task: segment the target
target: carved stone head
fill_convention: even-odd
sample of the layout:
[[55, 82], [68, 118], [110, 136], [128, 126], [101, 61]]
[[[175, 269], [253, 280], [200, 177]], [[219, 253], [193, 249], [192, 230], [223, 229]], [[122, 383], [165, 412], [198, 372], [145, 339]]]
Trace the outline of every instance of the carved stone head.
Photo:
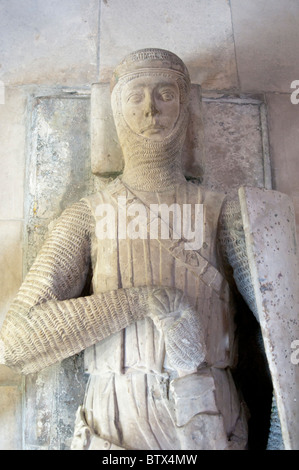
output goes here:
[[190, 79], [188, 71], [182, 60], [173, 53], [162, 49], [143, 49], [129, 54], [116, 68], [111, 79], [111, 102], [116, 127], [126, 166], [154, 165], [158, 166], [168, 161], [169, 170], [181, 169], [181, 150], [183, 146], [186, 134], [188, 119], [188, 108], [190, 88]]

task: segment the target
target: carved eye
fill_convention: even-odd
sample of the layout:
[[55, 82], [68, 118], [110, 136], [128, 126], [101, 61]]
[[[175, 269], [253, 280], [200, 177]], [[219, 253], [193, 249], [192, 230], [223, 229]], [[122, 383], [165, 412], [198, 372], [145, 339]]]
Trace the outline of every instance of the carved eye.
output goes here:
[[132, 93], [134, 94], [130, 94], [127, 99], [127, 102], [133, 104], [137, 104], [141, 102], [143, 98], [143, 95], [140, 93]]
[[168, 91], [169, 90], [165, 91], [162, 91], [160, 94], [162, 100], [165, 101], [172, 101], [175, 97], [174, 93], [172, 91]]

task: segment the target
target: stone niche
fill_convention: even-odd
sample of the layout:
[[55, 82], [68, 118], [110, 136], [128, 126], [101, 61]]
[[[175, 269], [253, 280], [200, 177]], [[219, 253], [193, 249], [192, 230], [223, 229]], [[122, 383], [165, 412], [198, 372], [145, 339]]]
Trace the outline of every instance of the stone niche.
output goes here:
[[[25, 271], [29, 268], [54, 221], [67, 206], [100, 188], [122, 171], [123, 162], [111, 114], [109, 88], [108, 84], [94, 84], [91, 93], [74, 90], [71, 94], [49, 89], [43, 96], [33, 96], [29, 102], [30, 132], [27, 167], [26, 214], [27, 230], [25, 244], [26, 248]], [[191, 116], [187, 140], [185, 145], [183, 159], [186, 177], [201, 181], [210, 188], [217, 188], [231, 194], [241, 185], [271, 188], [271, 177], [269, 161], [266, 112], [262, 96], [244, 95], [204, 94], [200, 102], [200, 88], [193, 84]], [[69, 449], [73, 430], [76, 409], [83, 399], [87, 376], [84, 372], [83, 356], [79, 355], [68, 359], [37, 374], [32, 374], [26, 378], [24, 434], [25, 449]]]

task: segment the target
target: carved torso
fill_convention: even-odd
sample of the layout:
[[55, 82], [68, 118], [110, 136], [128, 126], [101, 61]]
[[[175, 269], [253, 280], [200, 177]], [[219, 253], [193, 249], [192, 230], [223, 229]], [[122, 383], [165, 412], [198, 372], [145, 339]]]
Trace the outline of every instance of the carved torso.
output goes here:
[[[230, 380], [224, 370], [232, 365], [234, 360], [234, 328], [233, 315], [229, 303], [229, 292], [228, 285], [218, 269], [217, 244], [217, 223], [224, 195], [205, 191], [190, 182], [162, 194], [145, 192], [132, 193], [117, 179], [107, 189], [87, 199], [97, 222], [97, 207], [101, 204], [113, 205], [117, 211], [118, 197], [125, 197], [128, 204], [144, 202], [147, 208], [150, 204], [177, 203], [181, 208], [185, 204], [203, 204], [204, 211], [203, 226], [197, 229], [203, 231], [203, 243], [201, 248], [195, 251], [183, 249], [183, 241], [170, 238], [166, 240], [119, 238], [102, 240], [95, 235], [92, 241], [93, 292], [98, 293], [113, 289], [152, 285], [175, 287], [185, 292], [199, 312], [204, 326], [207, 349], [207, 366], [220, 369], [221, 381], [229, 384]], [[168, 360], [163, 333], [157, 329], [150, 318], [145, 318], [84, 351], [86, 369], [91, 375], [86, 398], [85, 413], [87, 422], [92, 423], [97, 433], [129, 448], [157, 449], [186, 448], [198, 448], [201, 444], [192, 442], [178, 434], [178, 421], [183, 420], [182, 424], [187, 425], [186, 418], [179, 417], [182, 403], [178, 404], [179, 396], [170, 398], [171, 386], [178, 378], [177, 372]], [[198, 384], [189, 385], [192, 403], [194, 390], [198, 389]], [[206, 378], [195, 376], [202, 385]], [[221, 446], [227, 446], [223, 433]], [[214, 376], [212, 388], [216, 386]], [[194, 415], [198, 411], [195, 404]], [[163, 430], [159, 435], [158, 428]]]

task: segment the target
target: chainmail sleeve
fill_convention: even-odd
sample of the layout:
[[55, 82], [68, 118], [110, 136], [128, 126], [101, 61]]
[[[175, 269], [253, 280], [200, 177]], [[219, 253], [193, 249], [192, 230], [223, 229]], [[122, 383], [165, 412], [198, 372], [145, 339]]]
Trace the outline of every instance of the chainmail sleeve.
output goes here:
[[85, 284], [90, 262], [90, 240], [94, 222], [87, 202], [81, 201], [72, 206], [63, 213], [32, 266], [6, 316], [0, 334], [0, 362], [22, 373], [32, 373], [79, 352], [94, 343], [125, 327], [145, 315], [149, 310], [146, 301], [147, 289], [137, 288], [128, 290], [124, 289], [86, 297], [79, 297]]
[[224, 266], [227, 270], [231, 269], [233, 273], [233, 277], [240, 293], [255, 316], [258, 321], [258, 313], [252, 281], [249, 266], [246, 250], [245, 237], [242, 220], [241, 210], [239, 202], [237, 199], [227, 200], [224, 203], [219, 222], [219, 238], [221, 254], [224, 262]]
[[[33, 373], [75, 354], [146, 316], [150, 316], [156, 321], [161, 322], [161, 315], [166, 317], [170, 314], [171, 321], [167, 328], [173, 361], [177, 362], [181, 350], [184, 345], [180, 345], [180, 328], [189, 324], [192, 317], [192, 308], [176, 289], [148, 286], [114, 290], [84, 297], [80, 296], [86, 280], [90, 265], [91, 235], [95, 230], [93, 217], [87, 202], [82, 201], [68, 208], [61, 216], [27, 275], [5, 318], [0, 334], [0, 362], [24, 374]], [[201, 347], [192, 347], [193, 359], [200, 362], [203, 353]], [[197, 334], [196, 327], [192, 332]]]

